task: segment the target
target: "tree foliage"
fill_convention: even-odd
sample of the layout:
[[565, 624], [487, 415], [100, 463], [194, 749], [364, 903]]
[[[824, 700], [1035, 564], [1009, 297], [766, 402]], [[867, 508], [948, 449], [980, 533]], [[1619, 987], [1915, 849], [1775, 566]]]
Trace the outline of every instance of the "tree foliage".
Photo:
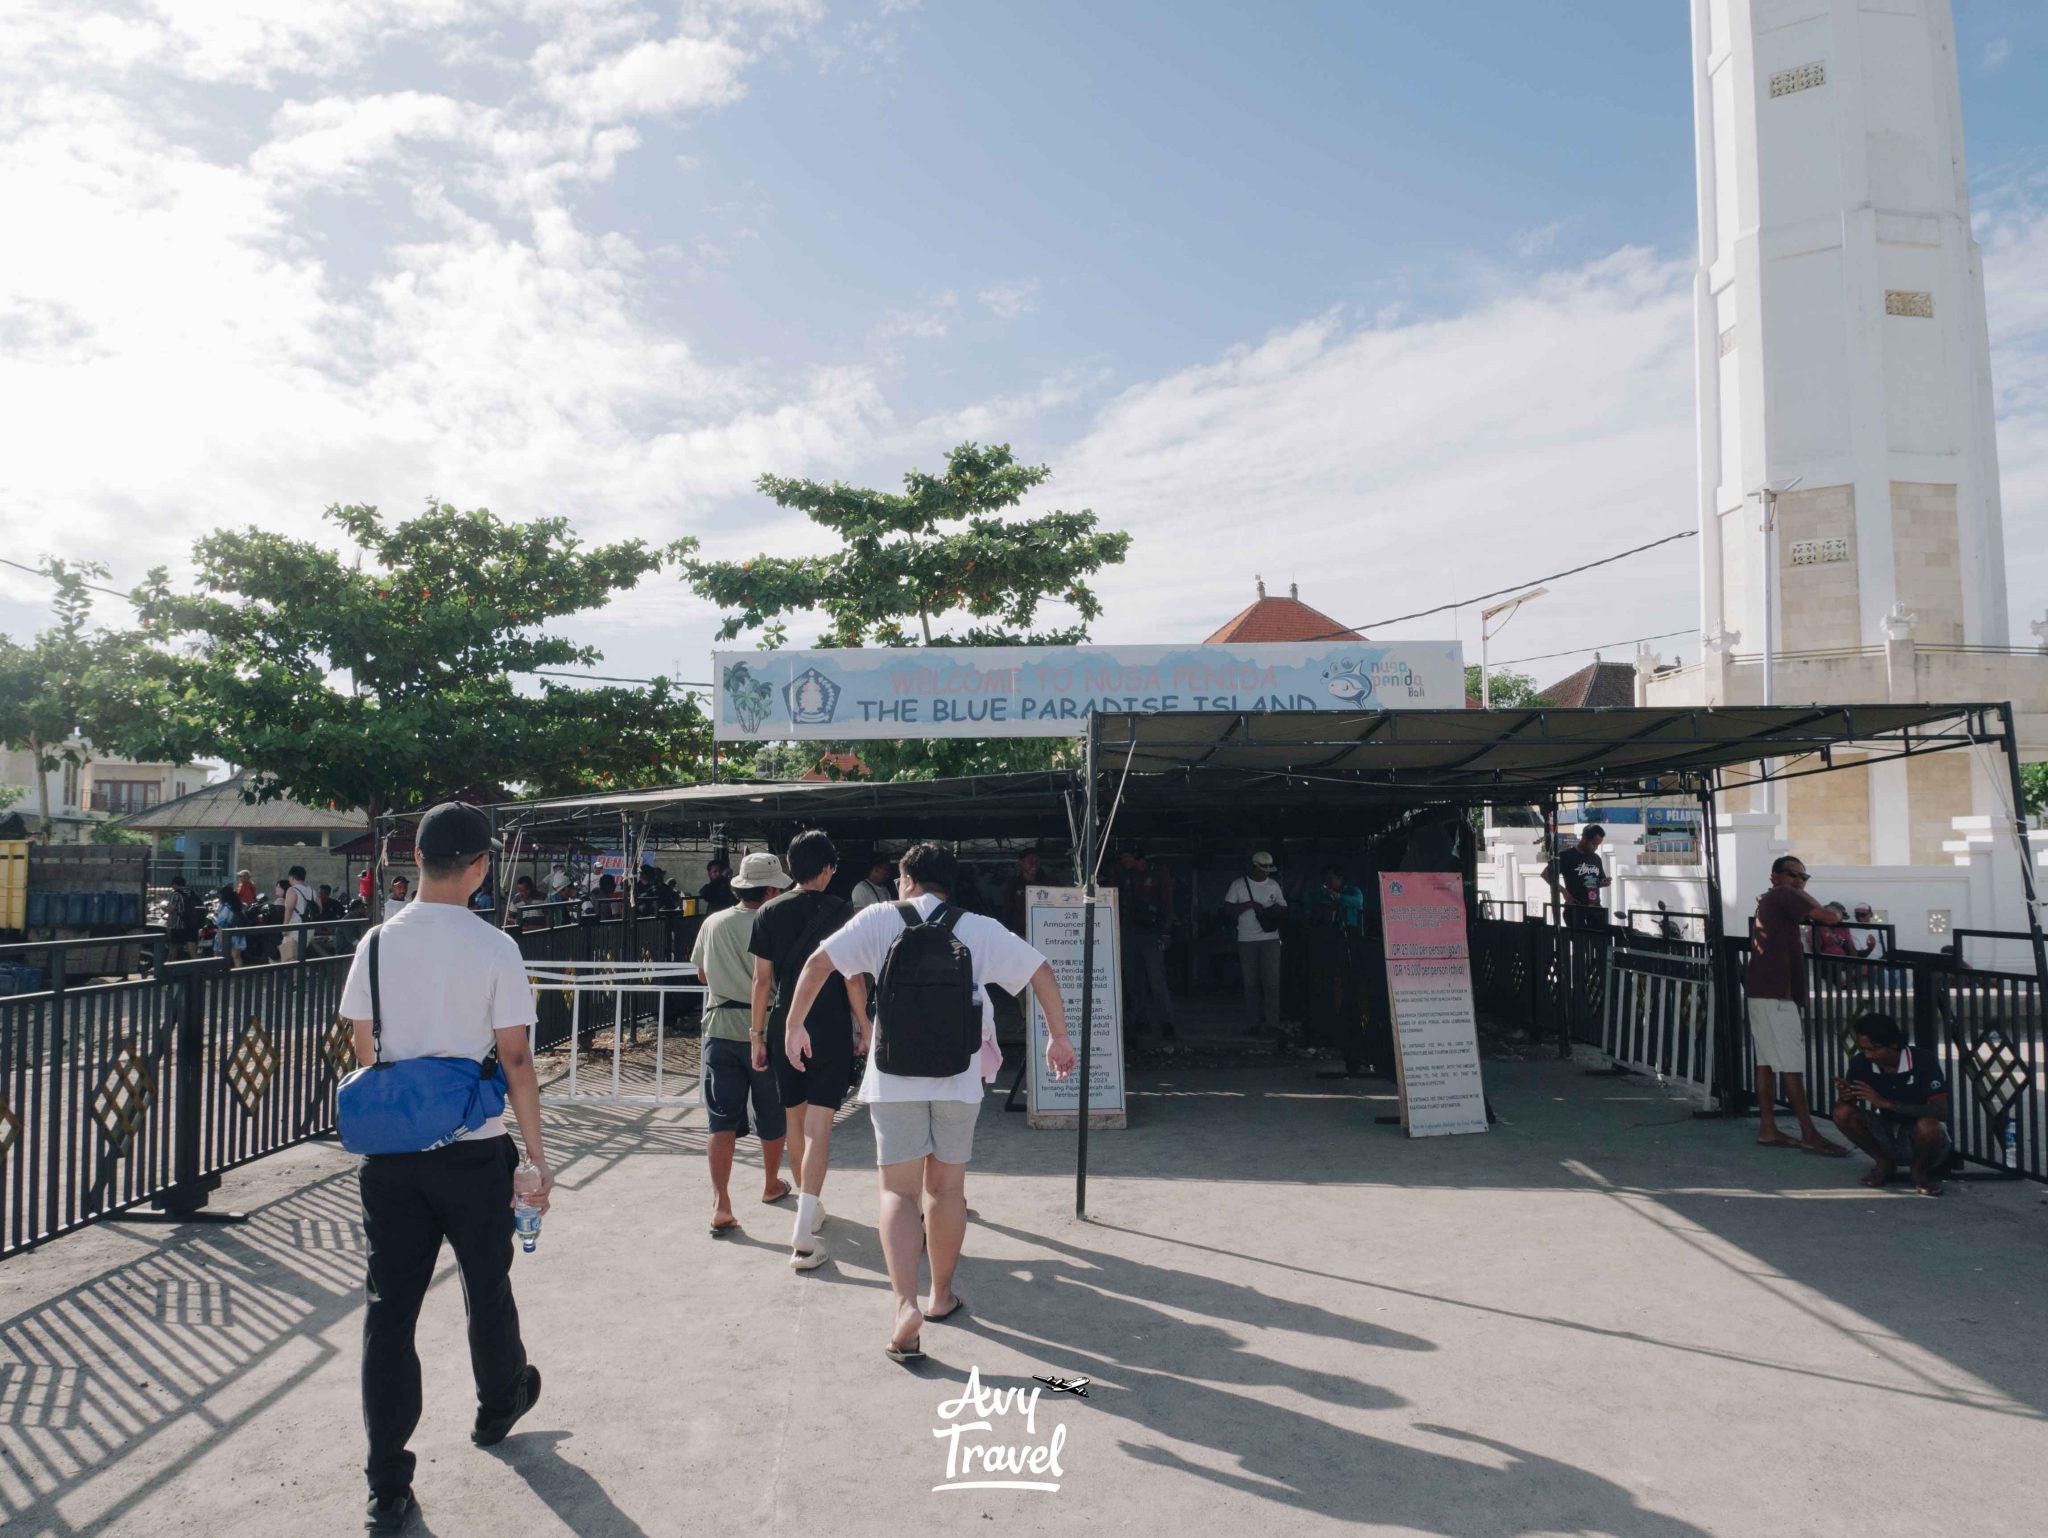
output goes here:
[[[764, 650], [784, 645], [792, 617], [816, 612], [827, 622], [816, 644], [827, 647], [946, 645], [1071, 645], [1083, 641], [1102, 607], [1088, 579], [1128, 555], [1130, 535], [1100, 531], [1093, 511], [1054, 511], [1022, 520], [998, 516], [1051, 477], [1050, 467], [1017, 464], [1008, 445], [980, 446], [969, 441], [950, 451], [943, 474], [909, 471], [901, 494], [763, 474], [757, 488], [782, 508], [800, 511], [839, 538], [841, 548], [822, 556], [758, 556], [740, 561], [690, 560], [685, 569], [693, 590], [725, 610], [721, 641], [758, 629]], [[872, 779], [918, 779], [1059, 766], [1071, 753], [1064, 739], [934, 739], [803, 744], [814, 765], [827, 753], [855, 751]], [[1044, 606], [1068, 605], [1078, 616], [1071, 625], [1039, 628]], [[786, 768], [779, 758], [766, 758], [763, 766]]]
[[[1490, 699], [1494, 708], [1544, 705], [1550, 703], [1540, 692], [1531, 676], [1503, 669], [1491, 670]], [[1481, 673], [1478, 665], [1470, 664], [1465, 667], [1465, 692], [1474, 700], [1482, 698]]]
[[[1099, 531], [1093, 511], [1057, 511], [1010, 521], [998, 516], [1051, 477], [1049, 467], [1017, 464], [1007, 444], [984, 447], [968, 442], [950, 451], [943, 474], [911, 470], [900, 494], [763, 474], [757, 488], [782, 508], [797, 510], [839, 537], [841, 549], [822, 556], [760, 556], [738, 561], [689, 560], [685, 569], [695, 591], [727, 612], [718, 638], [729, 641], [748, 629], [766, 629], [771, 646], [781, 644], [790, 616], [819, 611], [828, 621], [820, 646], [1071, 644], [1082, 641], [1101, 607], [1087, 578], [1126, 557], [1130, 535]], [[1041, 606], [1062, 601], [1078, 613], [1077, 624], [1036, 631]], [[954, 616], [968, 623], [955, 634], [945, 628]]]
[[660, 678], [648, 689], [565, 685], [533, 676], [540, 670], [591, 666], [602, 654], [547, 630], [547, 623], [600, 607], [663, 565], [664, 555], [636, 540], [586, 548], [560, 517], [508, 523], [489, 512], [431, 503], [423, 516], [391, 523], [367, 506], [329, 507], [325, 516], [349, 535], [362, 554], [353, 564], [323, 545], [256, 528], [210, 534], [194, 546], [198, 591], [178, 592], [159, 568], [134, 594], [150, 644], [135, 650], [119, 744], [137, 758], [220, 756], [252, 770], [249, 794], [259, 799], [285, 795], [318, 806], [361, 808], [373, 816], [480, 787], [525, 787], [545, 793], [692, 779], [708, 750], [708, 722], [694, 700]]
[[2036, 762], [2021, 765], [2022, 792], [2025, 800], [2025, 812], [2040, 816], [2048, 813], [2048, 763]]
[[52, 583], [54, 624], [25, 645], [0, 635], [0, 745], [29, 753], [35, 767], [38, 816], [46, 836], [52, 825], [47, 776], [64, 764], [83, 765], [88, 754], [79, 733], [97, 736], [108, 718], [103, 694], [111, 659], [124, 649], [123, 638], [91, 627], [93, 604], [90, 583], [108, 575], [102, 565], [47, 559], [37, 569]]

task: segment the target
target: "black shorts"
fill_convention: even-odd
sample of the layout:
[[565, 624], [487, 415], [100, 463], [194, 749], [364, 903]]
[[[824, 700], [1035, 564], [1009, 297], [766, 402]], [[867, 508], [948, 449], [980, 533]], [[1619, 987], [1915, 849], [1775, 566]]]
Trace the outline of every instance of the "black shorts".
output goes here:
[[[1865, 1111], [1865, 1128], [1869, 1137], [1885, 1151], [1895, 1164], [1911, 1165], [1918, 1156], [1912, 1137], [1915, 1121]], [[1929, 1156], [1929, 1163], [1938, 1168], [1945, 1163], [1953, 1145], [1944, 1126], [1942, 1146]]]
[[752, 1069], [752, 1043], [722, 1038], [709, 1038], [702, 1042], [703, 1083], [710, 1130], [715, 1133], [731, 1132], [743, 1136], [749, 1132], [748, 1106], [752, 1102], [753, 1128], [764, 1142], [781, 1139], [786, 1133], [786, 1117], [772, 1071]]
[[805, 1069], [798, 1069], [790, 1062], [784, 1048], [783, 1033], [779, 1021], [771, 1025], [770, 1054], [783, 1106], [792, 1107], [801, 1104], [827, 1106], [835, 1112], [843, 1103], [852, 1082], [853, 1031], [850, 1019], [842, 1022], [814, 1024], [810, 1029], [810, 1051]]

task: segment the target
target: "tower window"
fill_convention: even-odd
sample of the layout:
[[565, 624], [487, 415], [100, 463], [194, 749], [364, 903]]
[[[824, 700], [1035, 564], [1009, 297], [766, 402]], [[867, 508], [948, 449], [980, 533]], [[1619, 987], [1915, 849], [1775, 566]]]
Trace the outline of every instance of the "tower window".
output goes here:
[[1823, 85], [1826, 79], [1824, 62], [1816, 61], [1794, 68], [1775, 72], [1769, 78], [1769, 96], [1775, 98], [1814, 88]]

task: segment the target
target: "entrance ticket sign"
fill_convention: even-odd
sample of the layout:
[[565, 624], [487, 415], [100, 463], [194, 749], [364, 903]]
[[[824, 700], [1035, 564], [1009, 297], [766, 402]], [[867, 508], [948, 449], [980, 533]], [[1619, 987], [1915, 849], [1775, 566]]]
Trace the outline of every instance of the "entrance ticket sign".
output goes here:
[[[1121, 1023], [1121, 1000], [1116, 891], [1103, 888], [1096, 898], [1089, 1122], [1091, 1129], [1126, 1127], [1127, 1121]], [[1084, 891], [1078, 887], [1031, 887], [1025, 895], [1029, 941], [1050, 963], [1061, 994], [1069, 1036], [1078, 1057], [1081, 1047], [1082, 965], [1086, 929]], [[1034, 1001], [1028, 1001], [1030, 1019], [1028, 1121], [1033, 1128], [1074, 1128], [1079, 1122], [1080, 1063], [1064, 1081], [1054, 1079], [1044, 1059], [1048, 1035], [1044, 1017]]]
[[1487, 1131], [1482, 1073], [1478, 1055], [1462, 877], [1447, 873], [1385, 873], [1380, 876], [1391, 1010], [1393, 1017], [1402, 1124], [1411, 1137]]
[[1228, 645], [837, 649], [723, 652], [714, 655], [715, 735], [720, 741], [1077, 737], [1091, 713], [1323, 711], [1362, 714], [1398, 709], [1461, 708], [1465, 701], [1462, 650], [1457, 641], [1330, 641]]

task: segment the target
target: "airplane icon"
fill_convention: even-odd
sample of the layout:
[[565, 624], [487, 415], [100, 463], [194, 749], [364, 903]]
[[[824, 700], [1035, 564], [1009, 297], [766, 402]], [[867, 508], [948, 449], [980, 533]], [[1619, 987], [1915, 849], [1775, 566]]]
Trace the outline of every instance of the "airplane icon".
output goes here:
[[1073, 1379], [1069, 1379], [1048, 1375], [1036, 1375], [1034, 1381], [1048, 1385], [1056, 1393], [1064, 1393], [1073, 1394], [1083, 1398], [1089, 1397], [1087, 1390], [1092, 1380], [1086, 1376]]

